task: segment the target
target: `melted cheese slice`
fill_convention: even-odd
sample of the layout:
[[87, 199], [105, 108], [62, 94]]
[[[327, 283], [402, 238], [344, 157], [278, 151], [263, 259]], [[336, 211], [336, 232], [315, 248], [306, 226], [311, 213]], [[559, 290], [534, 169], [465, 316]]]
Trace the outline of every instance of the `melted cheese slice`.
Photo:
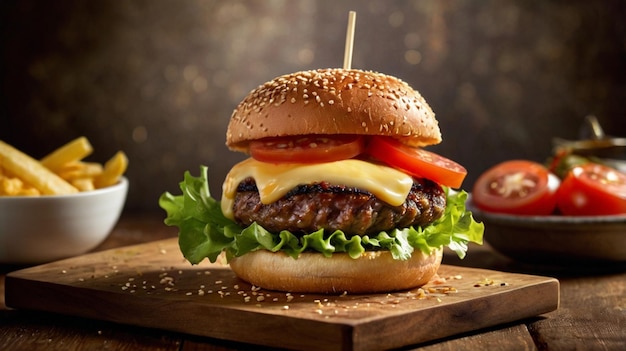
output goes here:
[[404, 202], [414, 182], [410, 176], [393, 168], [360, 160], [351, 159], [319, 164], [272, 164], [260, 162], [250, 158], [235, 165], [228, 174], [224, 183], [221, 204], [222, 211], [227, 218], [233, 219], [233, 207], [237, 186], [245, 179], [251, 176], [255, 181], [260, 195], [260, 199], [263, 204], [269, 204], [278, 200], [298, 185], [318, 183], [324, 181], [329, 183], [362, 189], [371, 193], [381, 200], [393, 206], [399, 206]]

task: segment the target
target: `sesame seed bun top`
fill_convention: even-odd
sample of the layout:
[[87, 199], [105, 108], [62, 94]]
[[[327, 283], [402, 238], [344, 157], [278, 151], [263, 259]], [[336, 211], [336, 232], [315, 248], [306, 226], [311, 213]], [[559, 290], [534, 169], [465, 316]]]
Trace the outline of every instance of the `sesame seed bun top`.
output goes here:
[[391, 136], [408, 145], [419, 147], [441, 142], [441, 133], [433, 111], [421, 95], [400, 79], [376, 72], [340, 69], [319, 69], [321, 70], [303, 71], [278, 77], [254, 89], [237, 107], [234, 111], [227, 129], [226, 144], [231, 150], [248, 152], [248, 141], [271, 137], [317, 134], [350, 134]]

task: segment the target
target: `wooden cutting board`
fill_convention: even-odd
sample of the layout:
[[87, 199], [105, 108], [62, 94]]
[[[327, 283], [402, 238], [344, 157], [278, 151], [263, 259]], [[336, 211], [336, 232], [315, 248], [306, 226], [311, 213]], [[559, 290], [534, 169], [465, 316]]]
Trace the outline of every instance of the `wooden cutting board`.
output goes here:
[[553, 278], [443, 265], [439, 272], [439, 277], [420, 289], [385, 294], [363, 295], [340, 294], [332, 295], [303, 294], [267, 291], [252, 286], [238, 279], [225, 263], [191, 265], [183, 259], [175, 239], [154, 242], [94, 253], [9, 273], [6, 278], [6, 305], [13, 308], [39, 310], [255, 344], [283, 348], [318, 350], [374, 350], [402, 347], [534, 316], [557, 309], [559, 302], [559, 282]]

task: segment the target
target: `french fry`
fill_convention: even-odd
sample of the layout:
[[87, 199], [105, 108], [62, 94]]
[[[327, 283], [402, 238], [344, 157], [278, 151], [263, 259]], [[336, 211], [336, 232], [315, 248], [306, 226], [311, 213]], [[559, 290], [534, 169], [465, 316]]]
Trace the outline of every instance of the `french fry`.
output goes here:
[[3, 176], [0, 176], [0, 195], [7, 196], [14, 196], [18, 194], [21, 190], [23, 184], [19, 178], [11, 178]]
[[86, 162], [82, 160], [93, 151], [91, 144], [85, 137], [80, 137], [64, 145], [38, 161], [0, 140], [0, 196], [28, 196], [64, 194], [87, 191], [109, 186], [117, 183], [128, 167], [128, 158], [121, 150], [103, 165], [96, 162]]
[[70, 181], [71, 184], [82, 192], [87, 191], [94, 190], [95, 188], [92, 178], [75, 178]]
[[79, 192], [76, 188], [41, 164], [40, 162], [33, 158], [16, 149], [10, 145], [0, 140], [0, 168], [4, 169], [9, 175], [19, 176], [22, 180], [31, 185], [45, 195], [56, 195], [69, 194]]
[[29, 185], [24, 183], [20, 178], [7, 176], [7, 175], [3, 173], [2, 169], [0, 169], [0, 196], [35, 196], [40, 195], [40, 192], [36, 189]]
[[103, 167], [100, 163], [90, 162], [85, 162], [79, 161], [77, 162], [72, 162], [64, 165], [57, 171], [55, 171], [60, 177], [71, 183], [72, 180], [77, 179], [89, 178], [92, 179], [99, 175], [103, 172]]
[[39, 196], [42, 194], [37, 189], [30, 187], [24, 187], [26, 188], [22, 188], [18, 195], [21, 196]]
[[39, 196], [40, 192], [36, 189], [23, 183], [21, 179], [12, 176], [12, 178], [0, 175], [0, 196]]
[[109, 186], [117, 183], [122, 174], [126, 171], [128, 164], [128, 159], [126, 155], [123, 151], [118, 151], [112, 158], [105, 163], [104, 167], [103, 172], [94, 179], [94, 184], [97, 188], [101, 188]]
[[60, 147], [41, 159], [41, 164], [45, 167], [54, 172], [56, 172], [68, 163], [76, 162], [81, 160], [93, 152], [93, 148], [86, 137], [83, 136], [75, 139]]

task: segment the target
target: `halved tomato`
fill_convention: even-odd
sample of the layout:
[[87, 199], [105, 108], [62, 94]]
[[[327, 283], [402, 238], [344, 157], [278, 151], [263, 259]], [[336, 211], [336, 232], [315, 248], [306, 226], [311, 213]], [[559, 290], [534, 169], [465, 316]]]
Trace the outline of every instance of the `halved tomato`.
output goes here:
[[562, 182], [559, 190], [557, 194], [557, 205], [562, 214], [567, 215], [605, 215], [626, 214], [626, 174], [609, 167], [599, 164], [590, 163], [575, 167], [570, 171]]
[[267, 138], [250, 142], [249, 149], [251, 156], [258, 161], [270, 163], [320, 163], [329, 162], [352, 158], [362, 153], [365, 149], [365, 145], [363, 137], [358, 135], [306, 135], [304, 136], [293, 136], [285, 137]]
[[559, 178], [542, 165], [535, 162], [524, 160], [514, 160], [503, 162], [492, 167], [480, 175], [474, 185], [472, 192], [472, 199], [476, 206], [484, 211], [523, 215], [548, 215], [554, 212], [556, 205], [556, 193], [560, 183]]
[[393, 167], [406, 172], [416, 177], [426, 178], [446, 186], [459, 189], [467, 173], [466, 169], [462, 166], [455, 162], [437, 154], [418, 148], [411, 147], [389, 137], [372, 136], [365, 153]]

